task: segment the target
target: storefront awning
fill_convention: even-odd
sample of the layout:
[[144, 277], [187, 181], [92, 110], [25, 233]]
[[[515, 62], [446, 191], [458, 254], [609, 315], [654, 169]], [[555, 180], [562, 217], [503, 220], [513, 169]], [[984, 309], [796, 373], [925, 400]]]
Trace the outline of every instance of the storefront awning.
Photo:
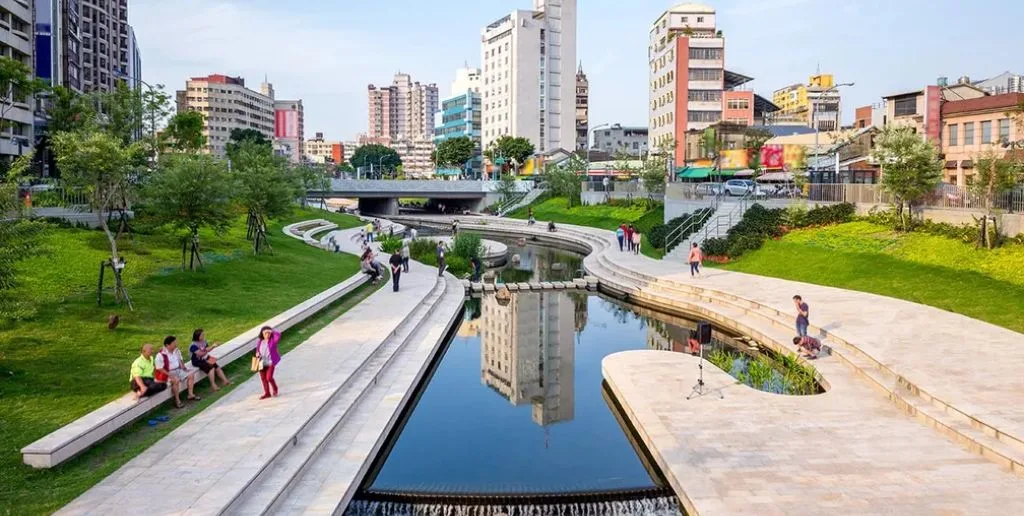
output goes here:
[[[682, 179], [706, 179], [710, 177], [717, 178], [730, 178], [741, 174], [744, 170], [731, 169], [715, 170], [714, 168], [698, 167], [688, 167], [677, 170], [677, 176]], [[747, 176], [752, 175], [752, 170]]]

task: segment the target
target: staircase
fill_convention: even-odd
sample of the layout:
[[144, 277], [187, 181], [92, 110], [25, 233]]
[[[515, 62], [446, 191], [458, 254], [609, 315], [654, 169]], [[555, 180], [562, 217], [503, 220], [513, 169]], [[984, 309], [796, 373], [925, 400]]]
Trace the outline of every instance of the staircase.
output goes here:
[[535, 188], [518, 200], [512, 201], [504, 206], [499, 211], [498, 216], [503, 217], [515, 210], [530, 204], [542, 195], [547, 190], [539, 188]]
[[729, 202], [722, 202], [719, 206], [719, 213], [707, 220], [705, 224], [696, 231], [692, 232], [686, 243], [680, 243], [664, 256], [663, 260], [681, 261], [685, 259], [693, 242], [702, 245], [708, 239], [725, 237], [730, 229], [740, 222], [752, 203], [752, 196], [748, 193], [737, 201]]

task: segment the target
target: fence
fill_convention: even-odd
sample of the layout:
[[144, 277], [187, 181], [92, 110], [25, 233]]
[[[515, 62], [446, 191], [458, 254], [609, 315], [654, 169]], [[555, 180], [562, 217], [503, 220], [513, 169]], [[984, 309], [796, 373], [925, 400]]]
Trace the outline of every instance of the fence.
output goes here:
[[[868, 204], [893, 204], [896, 198], [877, 184], [808, 184], [805, 189], [807, 200], [822, 202], [842, 202]], [[928, 208], [960, 210], [981, 210], [987, 208], [984, 196], [973, 193], [965, 188], [952, 185], [942, 185], [919, 202], [916, 206]], [[1017, 190], [1001, 193], [995, 197], [992, 208], [1015, 213], [1024, 212], [1024, 190]]]

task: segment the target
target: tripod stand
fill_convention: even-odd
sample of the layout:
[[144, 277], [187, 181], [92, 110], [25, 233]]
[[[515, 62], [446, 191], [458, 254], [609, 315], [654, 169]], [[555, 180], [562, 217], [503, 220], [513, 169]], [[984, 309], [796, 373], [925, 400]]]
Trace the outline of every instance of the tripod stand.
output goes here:
[[[703, 378], [704, 351], [705, 343], [700, 343], [699, 360], [698, 366], [699, 372], [698, 378], [696, 383], [693, 387], [690, 394], [685, 398], [688, 400], [708, 394], [711, 390], [707, 386]], [[724, 399], [723, 393], [719, 390], [719, 395], [720, 399]]]

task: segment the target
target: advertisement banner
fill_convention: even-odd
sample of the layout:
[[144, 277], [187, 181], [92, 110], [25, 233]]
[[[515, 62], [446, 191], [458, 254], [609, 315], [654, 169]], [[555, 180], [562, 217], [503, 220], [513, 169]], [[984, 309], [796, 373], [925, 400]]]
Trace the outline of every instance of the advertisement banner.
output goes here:
[[275, 113], [275, 138], [291, 139], [298, 138], [299, 125], [298, 120], [298, 111], [290, 110], [277, 110]]
[[765, 145], [761, 150], [761, 167], [767, 169], [781, 169], [784, 165], [784, 149], [783, 145]]
[[720, 168], [724, 170], [737, 169], [743, 169], [748, 168], [749, 160], [749, 152], [745, 149], [738, 149], [736, 150], [726, 150], [721, 152]]
[[790, 170], [801, 169], [806, 168], [806, 164], [805, 157], [806, 149], [803, 145], [795, 144], [787, 144], [783, 146], [783, 163], [784, 167]]

